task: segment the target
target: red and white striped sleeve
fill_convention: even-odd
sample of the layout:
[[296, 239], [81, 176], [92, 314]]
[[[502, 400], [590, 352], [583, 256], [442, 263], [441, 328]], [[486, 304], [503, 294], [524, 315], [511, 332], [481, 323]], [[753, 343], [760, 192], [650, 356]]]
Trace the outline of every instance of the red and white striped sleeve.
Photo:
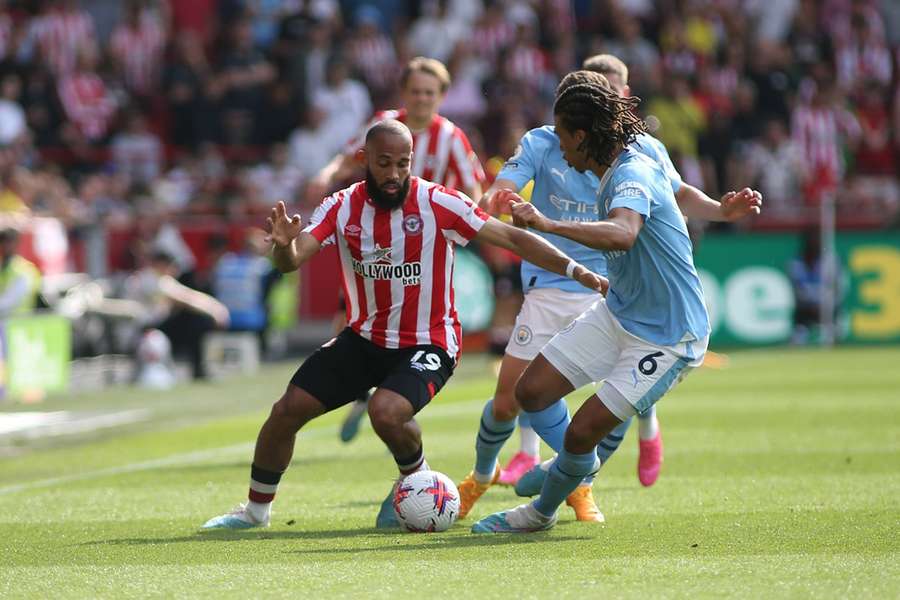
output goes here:
[[341, 191], [325, 199], [315, 210], [308, 225], [302, 231], [310, 234], [318, 240], [320, 244], [327, 245], [336, 241], [334, 236], [337, 226], [337, 214], [344, 199], [345, 192]]
[[477, 235], [489, 218], [488, 214], [478, 207], [470, 198], [458, 191], [450, 190], [441, 186], [437, 186], [433, 189], [431, 199], [438, 227], [442, 230], [445, 237], [458, 244], [464, 246]]
[[464, 189], [472, 189], [476, 183], [483, 183], [486, 178], [480, 161], [472, 148], [467, 136], [461, 128], [455, 126], [450, 147], [449, 167], [456, 175], [456, 187]]

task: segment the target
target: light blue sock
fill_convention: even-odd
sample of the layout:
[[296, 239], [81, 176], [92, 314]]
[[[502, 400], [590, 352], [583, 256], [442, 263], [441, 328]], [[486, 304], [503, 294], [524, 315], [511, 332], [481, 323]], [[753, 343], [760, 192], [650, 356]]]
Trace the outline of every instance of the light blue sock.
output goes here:
[[492, 409], [493, 399], [486, 404], [482, 414], [479, 430], [476, 441], [476, 460], [474, 470], [482, 479], [489, 478], [493, 475], [497, 464], [497, 458], [504, 444], [514, 432], [517, 422], [515, 418], [508, 421], [499, 421], [494, 418]]
[[552, 465], [543, 485], [540, 495], [532, 504], [542, 515], [552, 516], [569, 495], [574, 491], [586, 476], [596, 473], [600, 466], [600, 462], [595, 450], [585, 454], [571, 454], [563, 448]]
[[[601, 466], [606, 464], [613, 454], [618, 448], [631, 424], [632, 420], [630, 417], [615, 428], [604, 438], [600, 442], [597, 447], [597, 455], [601, 462]], [[582, 483], [591, 485], [596, 475], [590, 475]]]
[[558, 453], [562, 449], [566, 430], [571, 419], [564, 398], [542, 410], [528, 413], [531, 426], [546, 444]]

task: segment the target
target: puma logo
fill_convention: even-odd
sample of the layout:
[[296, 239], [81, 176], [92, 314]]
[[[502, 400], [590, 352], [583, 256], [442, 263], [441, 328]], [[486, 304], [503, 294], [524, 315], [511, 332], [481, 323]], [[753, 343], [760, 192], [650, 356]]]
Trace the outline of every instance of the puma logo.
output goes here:
[[559, 177], [563, 185], [565, 184], [565, 172], [561, 171], [554, 167], [552, 167], [550, 171], [552, 172], [550, 173]]

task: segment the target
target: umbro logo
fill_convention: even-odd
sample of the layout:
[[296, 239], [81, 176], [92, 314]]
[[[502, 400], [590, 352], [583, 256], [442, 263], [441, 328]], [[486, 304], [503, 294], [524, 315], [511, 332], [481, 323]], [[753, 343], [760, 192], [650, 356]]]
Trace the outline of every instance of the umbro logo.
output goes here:
[[344, 229], [345, 236], [359, 236], [361, 233], [361, 228], [354, 224], [350, 224]]

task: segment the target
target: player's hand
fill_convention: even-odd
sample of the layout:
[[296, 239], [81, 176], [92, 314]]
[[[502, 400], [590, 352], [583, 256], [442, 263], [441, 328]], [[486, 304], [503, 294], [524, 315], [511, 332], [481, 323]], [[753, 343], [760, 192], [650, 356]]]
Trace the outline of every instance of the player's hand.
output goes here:
[[521, 227], [528, 227], [540, 231], [548, 231], [550, 224], [550, 220], [545, 217], [532, 203], [510, 200], [509, 204], [515, 225]]
[[593, 272], [579, 265], [576, 269], [574, 276], [575, 280], [585, 287], [592, 290], [600, 293], [605, 296], [609, 287], [609, 283], [608, 279]]
[[267, 243], [273, 243], [278, 247], [286, 247], [302, 232], [302, 223], [301, 218], [297, 213], [289, 218], [286, 213], [286, 208], [284, 202], [280, 201], [272, 209], [271, 216], [267, 218], [267, 222], [269, 229], [269, 233], [266, 237]]
[[501, 188], [496, 190], [490, 194], [488, 201], [488, 208], [491, 215], [507, 215], [511, 214], [511, 203], [516, 202], [525, 202], [518, 194], [511, 190]]
[[762, 200], [762, 196], [760, 192], [749, 188], [745, 188], [739, 191], [730, 191], [721, 197], [720, 202], [722, 215], [727, 221], [732, 222], [740, 219], [752, 214], [759, 214], [761, 210]]

